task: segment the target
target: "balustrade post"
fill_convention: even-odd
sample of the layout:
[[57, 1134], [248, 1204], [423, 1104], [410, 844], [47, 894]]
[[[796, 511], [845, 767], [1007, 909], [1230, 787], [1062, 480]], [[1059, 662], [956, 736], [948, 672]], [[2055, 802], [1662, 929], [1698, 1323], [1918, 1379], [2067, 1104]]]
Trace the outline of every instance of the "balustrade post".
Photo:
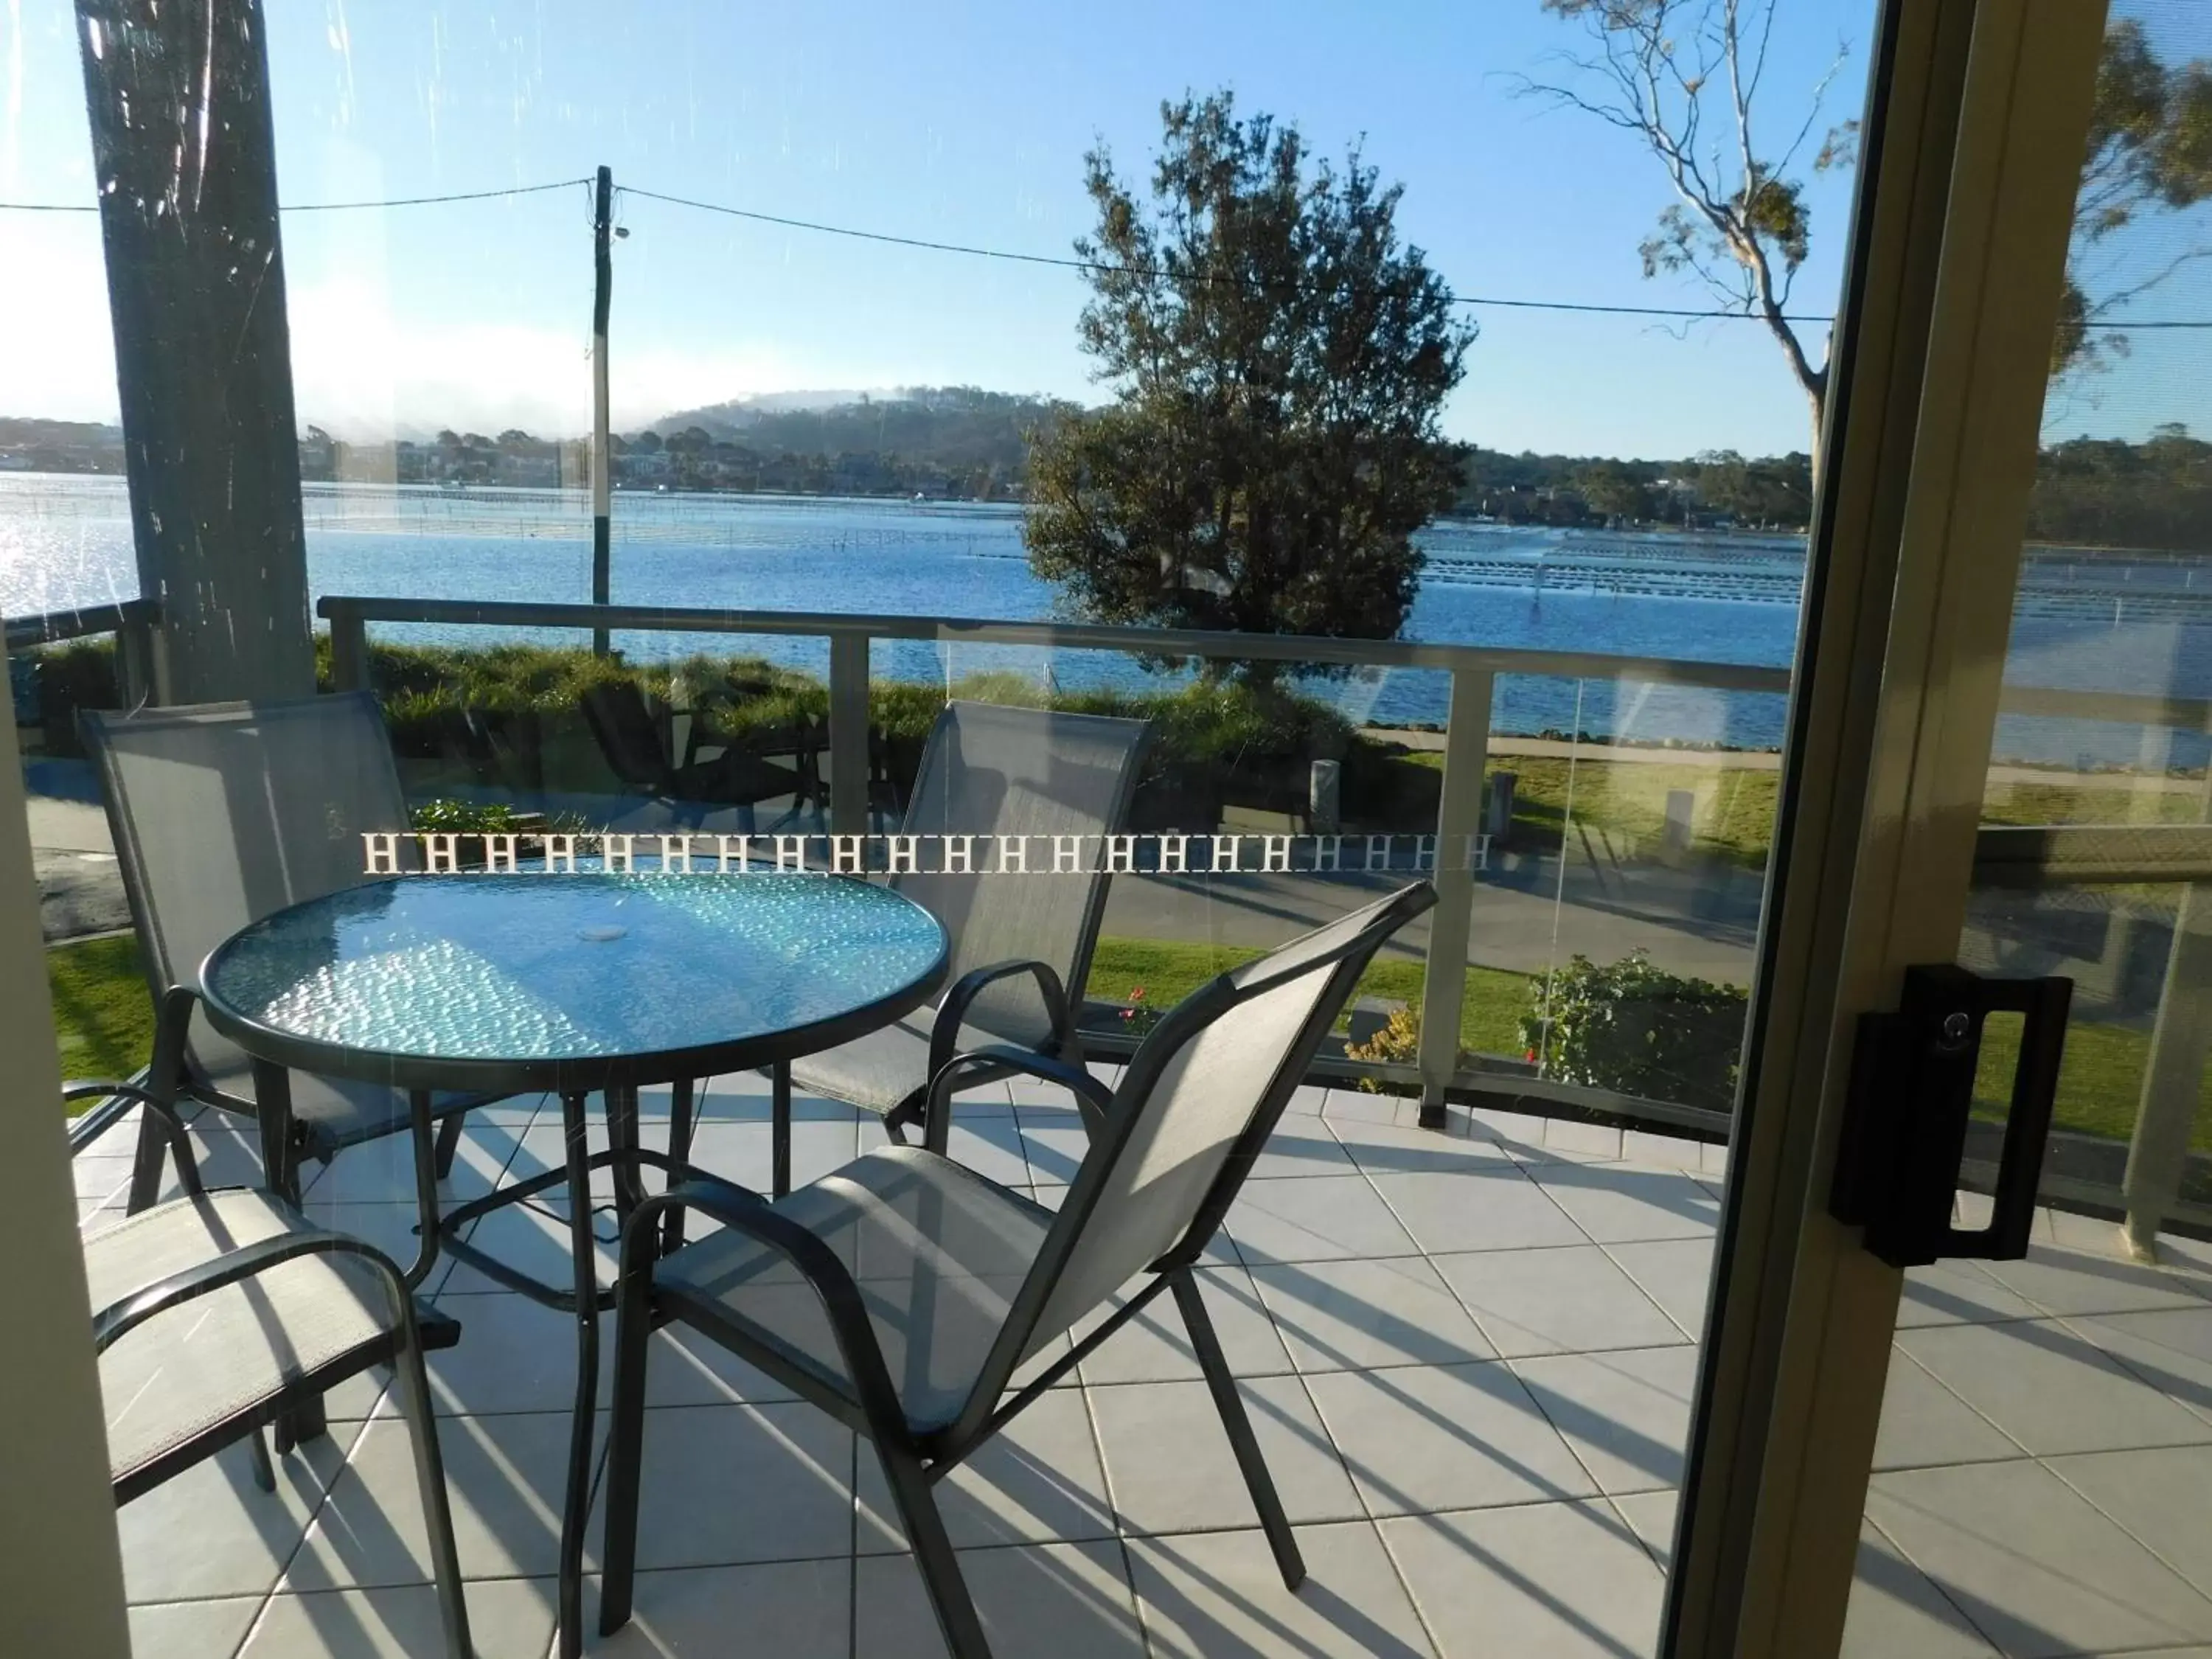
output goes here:
[[2212, 895], [2203, 890], [2206, 884], [2191, 883], [2184, 889], [2178, 905], [2166, 972], [2146, 1060], [2139, 1109], [2123, 1179], [2124, 1236], [2128, 1249], [2141, 1261], [2155, 1261], [2157, 1232], [2175, 1206], [2185, 1176], [2207, 1056], [2212, 1054]]
[[1457, 1069], [1462, 1009], [1464, 1002], [1474, 881], [1468, 849], [1480, 830], [1480, 808], [1494, 679], [1491, 670], [1453, 669], [1437, 823], [1435, 882], [1438, 899], [1429, 917], [1429, 939], [1417, 1060], [1421, 1079], [1419, 1122], [1423, 1127], [1443, 1127], [1445, 1120], [1445, 1091]]
[[358, 609], [343, 600], [325, 602], [331, 627], [333, 691], [371, 690], [365, 620]]
[[166, 648], [159, 626], [159, 613], [127, 616], [116, 630], [116, 669], [119, 702], [125, 708], [161, 706], [170, 702]]
[[840, 631], [830, 635], [829, 752], [831, 775], [830, 781], [831, 828], [838, 835], [865, 835], [868, 830], [870, 636], [859, 631]]

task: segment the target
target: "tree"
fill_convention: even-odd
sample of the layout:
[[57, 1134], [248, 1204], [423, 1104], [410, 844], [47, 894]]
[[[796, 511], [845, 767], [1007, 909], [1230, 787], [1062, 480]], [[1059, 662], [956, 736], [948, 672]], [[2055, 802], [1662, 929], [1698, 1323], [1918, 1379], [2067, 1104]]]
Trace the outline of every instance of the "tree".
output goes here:
[[[1095, 619], [1214, 629], [1388, 638], [1404, 623], [1422, 562], [1411, 534], [1453, 501], [1457, 458], [1439, 439], [1438, 417], [1474, 335], [1418, 248], [1401, 246], [1394, 223], [1401, 186], [1383, 187], [1355, 145], [1342, 170], [1311, 157], [1297, 128], [1261, 113], [1242, 119], [1227, 92], [1162, 106], [1164, 131], [1146, 205], [1118, 178], [1103, 146], [1085, 158], [1097, 230], [1075, 244], [1092, 292], [1079, 322], [1079, 340], [1114, 399], [1094, 411], [1062, 410], [1030, 430], [1030, 503], [1024, 530], [1032, 566]], [[1272, 678], [1269, 665], [1211, 664], [1206, 672]]]
[[[1588, 113], [1632, 135], [1656, 157], [1675, 198], [1638, 249], [1646, 277], [1687, 270], [1702, 279], [1727, 310], [1759, 319], [1774, 338], [1810, 407], [1813, 462], [1818, 466], [1827, 374], [1825, 343], [1817, 364], [1786, 313], [1792, 281], [1809, 252], [1811, 228], [1797, 167], [1822, 113], [1825, 94], [1849, 54], [1840, 46], [1778, 151], [1757, 115], [1778, 0], [1541, 0], [1542, 9], [1586, 28], [1592, 50], [1564, 57], [1575, 85], [1522, 81], [1520, 90]], [[2138, 21], [2116, 19], [2106, 29], [2051, 368], [2054, 378], [2126, 351], [2125, 336], [2100, 320], [2212, 249], [2197, 242], [2131, 277], [2124, 261], [2098, 259], [2102, 245], [2148, 208], [2184, 209], [2212, 197], [2212, 64], [2200, 58], [2171, 68], [2155, 58]], [[1855, 161], [1857, 122], [1832, 126], [1808, 164], [1814, 173]]]
[[[1827, 379], [1826, 344], [1808, 349], [1786, 312], [1795, 280], [1809, 251], [1810, 225], [1802, 181], [1793, 175], [1820, 115], [1827, 89], [1848, 55], [1842, 47], [1813, 88], [1805, 116], [1778, 150], [1753, 118], [1779, 0], [1541, 0], [1543, 10], [1585, 26], [1593, 50], [1565, 57], [1577, 85], [1522, 81], [1520, 91], [1588, 113], [1636, 137], [1661, 164], [1674, 197], [1639, 250], [1645, 276], [1686, 271], [1702, 280], [1723, 309], [1757, 319], [1774, 338], [1808, 404], [1813, 453], [1820, 451]], [[1832, 128], [1809, 163], [1816, 172], [1851, 160], [1856, 122]]]
[[2100, 365], [2106, 355], [2125, 355], [2126, 336], [2098, 321], [2164, 281], [2180, 267], [2212, 252], [2202, 241], [2193, 242], [2130, 277], [2124, 263], [2106, 258], [2107, 240], [2148, 209], [2184, 210], [2212, 197], [2212, 64], [2199, 58], [2172, 69], [2156, 59], [2138, 21], [2127, 18], [2110, 23], [2100, 63], [2051, 365], [2052, 374]]

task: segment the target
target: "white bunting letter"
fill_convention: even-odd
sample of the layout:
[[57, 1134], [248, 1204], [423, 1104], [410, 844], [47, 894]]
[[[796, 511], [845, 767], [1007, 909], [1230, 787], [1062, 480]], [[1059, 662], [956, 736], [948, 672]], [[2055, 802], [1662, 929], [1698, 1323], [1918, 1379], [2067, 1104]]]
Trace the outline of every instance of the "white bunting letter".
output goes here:
[[1290, 854], [1292, 836], [1269, 835], [1264, 838], [1262, 871], [1288, 872], [1290, 869]]
[[1239, 836], [1211, 836], [1212, 859], [1211, 868], [1213, 872], [1233, 872], [1238, 871]]
[[841, 835], [831, 836], [831, 873], [863, 874], [866, 868], [864, 836]]
[[1108, 872], [1136, 873], [1135, 854], [1137, 837], [1132, 835], [1117, 835], [1103, 838], [1104, 866]]
[[944, 836], [940, 838], [942, 863], [941, 873], [972, 873], [973, 846], [975, 837], [971, 835]]
[[1488, 834], [1478, 834], [1467, 836], [1466, 869], [1471, 872], [1486, 872], [1488, 853], [1491, 838]]
[[363, 832], [365, 873], [372, 876], [400, 873], [397, 851], [398, 835], [393, 832]]
[[691, 844], [693, 838], [690, 835], [665, 835], [660, 836], [661, 851], [661, 868], [664, 872], [691, 873]]
[[431, 873], [458, 872], [458, 833], [441, 834], [423, 834], [418, 837], [423, 845], [426, 871]]
[[718, 836], [718, 873], [732, 873], [732, 854], [735, 854], [735, 873], [749, 874], [750, 835], [731, 836]]
[[1437, 868], [1437, 838], [1434, 834], [1419, 836], [1415, 837], [1414, 866], [1416, 872], [1432, 872]]
[[1366, 839], [1366, 858], [1365, 869], [1369, 872], [1387, 871], [1389, 866], [1391, 843], [1394, 837], [1388, 835], [1370, 835]]
[[487, 833], [481, 836], [484, 855], [484, 866], [488, 873], [514, 873], [518, 871], [517, 837], [514, 834], [495, 835]]
[[575, 838], [573, 835], [549, 835], [544, 839], [544, 872], [550, 874], [557, 871], [574, 874], [576, 866]]
[[1027, 836], [996, 836], [997, 852], [997, 873], [1027, 873], [1026, 858]]
[[1343, 837], [1340, 834], [1315, 837], [1314, 872], [1338, 872], [1340, 867]]
[[1079, 872], [1082, 869], [1082, 844], [1085, 837], [1079, 835], [1054, 836], [1054, 869], [1055, 872]]
[[603, 867], [608, 872], [629, 872], [632, 868], [635, 836], [631, 834], [604, 835], [600, 837]]
[[1158, 852], [1157, 872], [1162, 874], [1187, 872], [1188, 836], [1180, 833], [1172, 833], [1157, 836]]
[[805, 870], [805, 836], [778, 836], [775, 837], [776, 854], [776, 873], [797, 872], [803, 873]]
[[902, 835], [885, 837], [888, 873], [920, 873], [920, 836]]

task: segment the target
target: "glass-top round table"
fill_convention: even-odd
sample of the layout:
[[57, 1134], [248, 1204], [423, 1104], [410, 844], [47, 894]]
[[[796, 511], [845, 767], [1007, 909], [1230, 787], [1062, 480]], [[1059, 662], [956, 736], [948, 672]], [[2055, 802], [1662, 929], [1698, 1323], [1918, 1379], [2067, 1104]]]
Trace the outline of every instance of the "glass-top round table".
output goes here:
[[297, 904], [249, 926], [210, 954], [200, 975], [210, 1023], [257, 1057], [298, 1069], [409, 1088], [501, 1092], [594, 1091], [763, 1066], [834, 1046], [895, 1020], [927, 1000], [945, 972], [945, 933], [929, 911], [889, 889], [844, 878], [806, 874], [557, 873], [404, 875]]
[[[587, 1512], [598, 1364], [598, 1315], [611, 1300], [598, 1282], [592, 1172], [611, 1170], [619, 1225], [644, 1197], [641, 1170], [657, 1167], [673, 1182], [687, 1175], [693, 1079], [763, 1066], [770, 1070], [772, 1191], [789, 1186], [790, 1059], [837, 1046], [893, 1022], [928, 1000], [946, 974], [947, 937], [931, 913], [888, 888], [818, 874], [524, 872], [399, 876], [307, 901], [250, 925], [210, 953], [200, 972], [207, 1020], [252, 1059], [266, 1146], [285, 1144], [270, 1127], [288, 1115], [289, 1070], [388, 1085], [409, 1096], [416, 1197], [427, 1223], [409, 1282], [421, 1284], [444, 1246], [499, 1282], [576, 1316], [579, 1360], [561, 1547], [559, 1600], [562, 1652], [574, 1655], [580, 1638], [581, 1517]], [[545, 1091], [561, 1097], [565, 1164], [440, 1214], [433, 1165], [461, 1121], [456, 1101]], [[532, 1278], [470, 1240], [473, 1222], [565, 1183], [573, 1280], [561, 1287]], [[669, 1146], [665, 1155], [641, 1146], [637, 1089], [670, 1085]], [[594, 1091], [605, 1099], [608, 1146], [591, 1152], [585, 1101]], [[679, 1209], [664, 1217], [659, 1249], [681, 1243]]]

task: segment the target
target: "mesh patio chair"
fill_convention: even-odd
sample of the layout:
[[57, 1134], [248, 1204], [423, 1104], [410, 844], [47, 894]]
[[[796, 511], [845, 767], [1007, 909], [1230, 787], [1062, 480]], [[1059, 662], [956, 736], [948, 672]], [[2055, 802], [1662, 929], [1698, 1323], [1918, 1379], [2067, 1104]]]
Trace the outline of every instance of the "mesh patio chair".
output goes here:
[[695, 720], [684, 756], [677, 757], [663, 717], [634, 682], [616, 679], [586, 690], [580, 699], [586, 723], [604, 758], [623, 787], [665, 806], [679, 822], [696, 829], [710, 809], [736, 807], [742, 833], [753, 833], [755, 807], [761, 802], [791, 796], [793, 804], [781, 823], [795, 815], [819, 787], [810, 789], [805, 767], [778, 765], [744, 746], [733, 745], [710, 757], [701, 758], [703, 723]]
[[[465, 1659], [472, 1651], [455, 1540], [424, 1362], [425, 1332], [399, 1268], [363, 1241], [313, 1227], [283, 1198], [257, 1189], [204, 1190], [190, 1163], [184, 1164], [186, 1194], [132, 1215], [84, 1241], [115, 1503], [125, 1504], [242, 1438], [251, 1445], [256, 1485], [272, 1494], [276, 1485], [263, 1430], [317, 1403], [323, 1391], [376, 1364], [392, 1365], [411, 1439], [447, 1654]], [[167, 1116], [166, 1106], [126, 1085], [122, 1090], [149, 1115]]]
[[[1285, 1583], [1295, 1589], [1304, 1575], [1297, 1548], [1191, 1273], [1359, 976], [1388, 936], [1435, 902], [1432, 887], [1420, 882], [1200, 987], [1148, 1033], [1111, 1094], [1085, 1072], [1029, 1049], [1004, 1048], [956, 1057], [931, 1082], [925, 1146], [883, 1146], [774, 1203], [732, 1184], [696, 1175], [636, 1210], [623, 1235], [608, 1470], [601, 1632], [627, 1622], [632, 1603], [648, 1340], [658, 1324], [680, 1320], [744, 1358], [873, 1442], [952, 1659], [986, 1659], [990, 1650], [930, 1489], [1164, 1291], [1172, 1291]], [[1054, 1079], [1076, 1092], [1091, 1142], [1057, 1214], [944, 1157], [954, 1091], [963, 1070], [1004, 1066]], [[1143, 1274], [1151, 1277], [1086, 1338], [1008, 1397], [1015, 1371]], [[697, 1209], [723, 1228], [656, 1261], [661, 1211]]]
[[[363, 882], [363, 831], [405, 830], [409, 813], [380, 714], [371, 695], [364, 692], [278, 702], [216, 704], [81, 714], [82, 733], [99, 770], [107, 816], [157, 1019], [146, 1088], [164, 1104], [189, 1099], [258, 1122], [270, 1188], [297, 1202], [302, 1160], [327, 1161], [342, 1149], [410, 1127], [410, 1104], [404, 1092], [372, 1084], [293, 1074], [288, 1115], [263, 1121], [249, 1057], [210, 1028], [197, 1010], [198, 967], [210, 952], [240, 928], [291, 904]], [[154, 1201], [170, 1139], [161, 1116], [143, 1114], [129, 1204], [134, 1212]], [[432, 1097], [429, 1116], [441, 1121], [432, 1157], [435, 1176], [449, 1174], [466, 1109], [486, 1102], [480, 1095]], [[436, 1195], [418, 1180], [426, 1244], [435, 1237]]]
[[[933, 912], [951, 939], [950, 988], [937, 1007], [838, 1048], [792, 1061], [791, 1078], [805, 1089], [884, 1115], [894, 1131], [917, 1119], [930, 1080], [955, 1052], [1006, 1043], [1080, 1067], [1082, 1056], [1070, 1002], [1086, 976], [1109, 886], [1100, 837], [1121, 831], [1134, 788], [1148, 725], [1141, 721], [954, 701], [946, 706], [930, 734], [901, 829], [905, 836], [974, 836], [975, 874], [933, 872], [893, 875], [890, 884]], [[998, 874], [994, 836], [1026, 837], [1027, 872]], [[1084, 870], [1054, 874], [1052, 836], [1083, 836]], [[970, 1084], [1007, 1074], [1010, 1065], [979, 1067]]]

